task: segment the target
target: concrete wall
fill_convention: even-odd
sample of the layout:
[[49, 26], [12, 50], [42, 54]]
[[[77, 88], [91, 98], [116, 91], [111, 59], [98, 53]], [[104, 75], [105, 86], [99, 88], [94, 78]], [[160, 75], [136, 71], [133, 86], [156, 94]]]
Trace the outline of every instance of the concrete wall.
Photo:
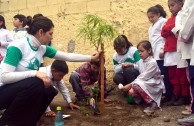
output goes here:
[[[42, 13], [42, 14], [51, 18], [55, 25], [54, 38], [52, 42], [54, 47], [60, 50], [67, 51], [67, 44], [71, 39], [76, 41], [76, 44], [74, 53], [91, 54], [95, 52], [95, 50], [90, 44], [86, 43], [84, 44], [83, 40], [76, 39], [77, 31], [78, 27], [86, 13], [96, 14], [106, 20], [113, 25], [117, 26], [120, 34], [124, 33], [133, 44], [135, 45], [141, 40], [149, 38], [147, 32], [150, 24], [147, 18], [146, 12], [148, 8], [157, 4], [161, 4], [168, 13], [169, 11], [167, 5], [167, 0], [0, 0], [0, 12], [5, 18], [8, 29], [13, 29], [12, 20], [13, 22], [13, 16], [17, 14], [23, 14], [27, 16], [30, 15], [32, 16], [37, 13]], [[106, 54], [106, 63], [108, 78], [111, 79], [112, 75], [113, 66], [112, 61], [112, 56], [114, 52], [112, 45], [105, 45]], [[70, 67], [70, 72], [82, 63], [67, 63]], [[46, 64], [50, 64], [52, 60], [46, 59]]]

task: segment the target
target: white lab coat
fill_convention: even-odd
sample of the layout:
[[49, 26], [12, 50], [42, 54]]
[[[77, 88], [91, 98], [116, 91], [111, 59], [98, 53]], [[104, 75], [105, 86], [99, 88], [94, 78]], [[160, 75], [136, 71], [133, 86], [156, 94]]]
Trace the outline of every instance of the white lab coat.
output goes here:
[[163, 51], [165, 41], [165, 37], [164, 39], [161, 35], [162, 26], [163, 27], [167, 20], [168, 19], [162, 18], [164, 17], [159, 17], [159, 18], [155, 23], [150, 26], [148, 32], [149, 36], [149, 40], [152, 46], [153, 53], [154, 57], [154, 59], [158, 60], [162, 60], [163, 59], [159, 58], [159, 54], [162, 50]]
[[137, 69], [139, 69], [140, 75], [131, 83], [133, 84], [137, 84], [154, 100], [157, 104], [159, 108], [160, 104], [162, 93], [165, 93], [165, 87], [163, 81], [163, 76], [162, 76], [159, 68], [155, 59], [151, 56], [143, 60], [141, 59], [134, 67]]
[[[194, 23], [194, 7], [193, 0], [185, 0], [184, 6], [183, 6], [182, 10], [178, 13], [175, 24], [175, 28], [172, 29], [172, 31], [175, 35], [177, 32], [177, 31], [181, 31], [179, 33], [178, 40], [177, 51], [180, 55], [178, 56], [182, 59], [191, 59], [191, 65], [194, 65], [194, 47], [193, 43], [194, 39], [193, 40], [194, 35], [193, 31]], [[188, 65], [184, 62], [181, 63], [183, 64], [178, 64], [178, 67], [185, 67]]]

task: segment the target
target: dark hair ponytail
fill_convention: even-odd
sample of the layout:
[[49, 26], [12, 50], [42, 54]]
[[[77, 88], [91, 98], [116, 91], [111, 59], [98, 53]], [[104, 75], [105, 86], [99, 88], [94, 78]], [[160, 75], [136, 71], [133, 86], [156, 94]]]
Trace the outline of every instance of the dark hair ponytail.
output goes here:
[[156, 14], [160, 14], [160, 16], [164, 17], [165, 19], [167, 15], [164, 9], [161, 5], [157, 4], [157, 5], [150, 7], [147, 12], [148, 14], [150, 12]]
[[30, 26], [32, 22], [32, 20], [33, 20], [31, 16], [27, 16], [26, 20], [27, 18], [27, 24], [26, 22], [27, 26]]
[[34, 35], [35, 35], [38, 30], [42, 29], [44, 33], [45, 32], [49, 31], [53, 26], [54, 28], [54, 25], [52, 21], [48, 18], [43, 16], [39, 17], [38, 17], [32, 20], [31, 24], [30, 24], [28, 29], [27, 30], [29, 34]]

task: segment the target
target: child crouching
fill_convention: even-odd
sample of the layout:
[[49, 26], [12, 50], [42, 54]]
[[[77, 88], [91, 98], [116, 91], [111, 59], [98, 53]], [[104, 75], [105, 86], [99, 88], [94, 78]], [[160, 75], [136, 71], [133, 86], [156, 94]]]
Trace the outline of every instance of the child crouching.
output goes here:
[[152, 56], [152, 49], [151, 45], [149, 41], [141, 41], [137, 46], [141, 59], [137, 64], [131, 64], [132, 67], [139, 70], [140, 74], [132, 83], [126, 85], [123, 89], [124, 91], [128, 91], [128, 93], [134, 100], [137, 104], [140, 104], [140, 102], [145, 101], [149, 106], [143, 111], [146, 113], [153, 113], [159, 106], [160, 108], [160, 103], [162, 94], [165, 90], [165, 87], [163, 82], [163, 78], [160, 71], [156, 61]]

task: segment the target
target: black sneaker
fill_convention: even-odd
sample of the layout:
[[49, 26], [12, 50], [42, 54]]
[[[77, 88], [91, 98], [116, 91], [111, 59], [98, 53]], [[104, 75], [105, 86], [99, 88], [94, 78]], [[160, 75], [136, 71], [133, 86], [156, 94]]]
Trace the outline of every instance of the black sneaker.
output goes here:
[[180, 96], [179, 95], [175, 95], [171, 97], [170, 101], [166, 102], [165, 104], [164, 102], [164, 105], [169, 106], [173, 106], [175, 102], [179, 100]]
[[183, 97], [179, 98], [179, 100], [175, 102], [174, 103], [175, 106], [188, 105], [190, 104], [190, 96], [181, 96]]

